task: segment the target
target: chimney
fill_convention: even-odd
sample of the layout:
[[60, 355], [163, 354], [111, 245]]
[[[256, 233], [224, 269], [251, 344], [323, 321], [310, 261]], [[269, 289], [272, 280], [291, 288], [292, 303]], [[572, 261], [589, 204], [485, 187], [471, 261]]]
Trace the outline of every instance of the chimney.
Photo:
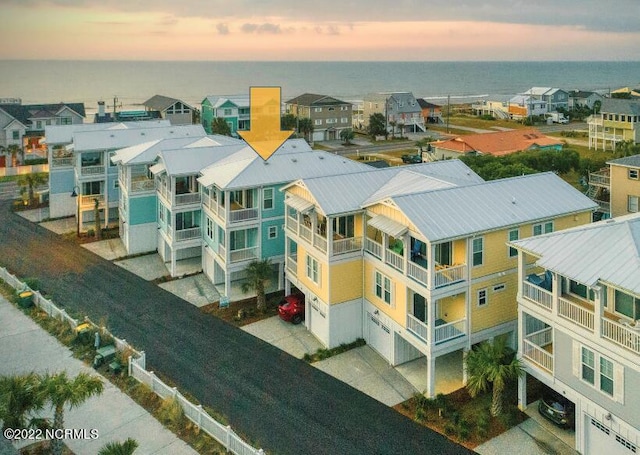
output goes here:
[[98, 101], [98, 116], [99, 118], [103, 118], [105, 115], [105, 102], [103, 101]]

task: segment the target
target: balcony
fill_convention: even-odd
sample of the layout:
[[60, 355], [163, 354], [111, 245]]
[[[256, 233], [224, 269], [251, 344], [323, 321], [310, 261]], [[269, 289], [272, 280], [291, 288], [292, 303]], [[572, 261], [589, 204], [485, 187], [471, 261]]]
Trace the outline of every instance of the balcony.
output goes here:
[[239, 262], [256, 259], [258, 258], [258, 247], [250, 247], [248, 248], [235, 250], [231, 250], [229, 259], [230, 263], [234, 263]]
[[610, 172], [609, 168], [605, 168], [598, 171], [589, 173], [589, 185], [599, 186], [606, 188], [610, 188]]
[[531, 302], [543, 309], [550, 312], [553, 306], [553, 297], [551, 292], [544, 289], [527, 281], [523, 281], [523, 291], [522, 295], [526, 300]]
[[522, 354], [524, 358], [541, 368], [550, 374], [553, 374], [553, 335], [551, 326], [528, 335], [523, 339], [523, 350]]
[[[463, 318], [455, 321], [448, 322], [441, 319], [436, 320], [433, 336], [433, 342], [437, 345], [459, 338], [466, 335], [467, 318]], [[407, 314], [407, 330], [419, 338], [427, 344], [429, 325], [421, 321], [411, 314]]]
[[291, 255], [293, 256], [288, 256], [286, 259], [286, 268], [287, 272], [291, 274], [293, 277], [297, 276], [297, 255]]
[[131, 181], [130, 188], [131, 193], [135, 193], [149, 191], [153, 190], [155, 188], [154, 184], [154, 180], [145, 178], [143, 179], [135, 179]]
[[299, 227], [299, 236], [308, 242], [311, 243], [312, 239], [312, 232], [311, 228], [301, 224]]
[[592, 308], [586, 307], [587, 303], [578, 299], [568, 296], [563, 296], [558, 298], [558, 314], [562, 317], [592, 332], [594, 331], [594, 312]]
[[382, 257], [382, 245], [369, 238], [365, 238], [365, 250], [379, 259], [383, 258]]
[[427, 342], [427, 337], [428, 325], [421, 321], [411, 314], [407, 314], [407, 324], [406, 329], [415, 335], [425, 342]]
[[602, 321], [602, 337], [607, 339], [637, 354], [640, 354], [640, 327], [637, 322], [635, 325], [630, 325], [622, 322], [618, 322], [605, 318]]
[[254, 220], [258, 218], [258, 208], [247, 208], [241, 209], [231, 210], [229, 216], [229, 223], [238, 223], [246, 221]]
[[93, 195], [84, 195], [80, 196], [80, 202], [79, 202], [81, 207], [95, 207], [95, 202], [97, 199], [99, 206], [103, 206], [105, 201], [105, 194], [95, 194]]
[[84, 177], [85, 176], [91, 176], [100, 175], [105, 173], [105, 166], [103, 165], [92, 165], [90, 166], [81, 166], [80, 169], [80, 175]]
[[321, 236], [317, 234], [313, 236], [313, 246], [319, 250], [325, 253], [327, 252], [327, 241], [326, 237]]
[[193, 192], [195, 193], [190, 193], [176, 194], [175, 196], [174, 203], [176, 206], [183, 205], [195, 204], [200, 202], [200, 192]]
[[336, 255], [348, 253], [356, 251], [360, 251], [362, 248], [362, 237], [354, 237], [350, 238], [345, 238], [334, 240], [332, 245], [333, 249], [333, 254]]
[[221, 220], [226, 220], [226, 212], [224, 206], [220, 205], [216, 199], [207, 194], [203, 194], [202, 199], [204, 206], [209, 209], [212, 213], [216, 214]]
[[416, 263], [411, 260], [408, 264], [407, 273], [408, 276], [413, 279], [424, 285], [428, 282], [428, 274], [427, 269]]
[[75, 157], [72, 155], [68, 155], [70, 156], [54, 157], [52, 158], [51, 163], [51, 167], [55, 168], [59, 167], [63, 167], [74, 166], [75, 162]]
[[467, 269], [466, 264], [456, 265], [443, 265], [437, 264], [434, 279], [435, 280], [434, 287], [437, 288], [450, 285], [462, 281], [466, 280], [466, 273]]
[[174, 241], [178, 242], [182, 241], [186, 241], [195, 239], [199, 239], [201, 236], [201, 227], [195, 227], [186, 229], [176, 230], [169, 226], [167, 229], [168, 236]]

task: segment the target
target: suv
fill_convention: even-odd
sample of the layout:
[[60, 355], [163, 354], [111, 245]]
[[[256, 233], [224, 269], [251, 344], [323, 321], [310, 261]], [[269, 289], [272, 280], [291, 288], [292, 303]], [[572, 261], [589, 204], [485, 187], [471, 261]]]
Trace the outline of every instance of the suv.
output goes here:
[[407, 154], [408, 155], [402, 155], [402, 159], [403, 163], [410, 163], [412, 164], [417, 163], [421, 163], [423, 162], [422, 157], [420, 154], [415, 155], [411, 155]]
[[279, 316], [283, 321], [290, 322], [294, 324], [298, 324], [304, 320], [305, 316], [305, 296], [302, 294], [292, 294], [285, 297], [278, 307], [278, 312]]
[[574, 428], [575, 416], [575, 407], [573, 403], [563, 396], [552, 390], [548, 390], [543, 393], [538, 405], [538, 410], [541, 415], [560, 427], [572, 429]]

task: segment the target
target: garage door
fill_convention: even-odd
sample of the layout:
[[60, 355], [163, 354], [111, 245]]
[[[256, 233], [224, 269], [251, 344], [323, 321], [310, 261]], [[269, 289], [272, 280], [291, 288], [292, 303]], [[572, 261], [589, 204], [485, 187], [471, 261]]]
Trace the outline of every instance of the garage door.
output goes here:
[[390, 328], [384, 324], [382, 322], [378, 317], [367, 312], [367, 338], [366, 340], [369, 345], [379, 353], [388, 361], [390, 361], [391, 341]]
[[585, 455], [598, 455], [602, 454], [611, 455], [631, 455], [637, 453], [637, 447], [629, 441], [595, 419], [588, 415], [585, 415]]

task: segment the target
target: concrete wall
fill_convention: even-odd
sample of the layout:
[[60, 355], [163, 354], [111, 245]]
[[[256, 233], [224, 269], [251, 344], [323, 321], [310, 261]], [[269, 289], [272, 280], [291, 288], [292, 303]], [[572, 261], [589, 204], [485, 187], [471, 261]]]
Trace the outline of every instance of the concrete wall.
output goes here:
[[158, 244], [157, 235], [158, 237], [157, 223], [153, 222], [153, 223], [140, 224], [134, 225], [130, 224], [124, 228], [128, 230], [128, 246], [127, 254], [136, 254], [145, 252], [156, 251]]

